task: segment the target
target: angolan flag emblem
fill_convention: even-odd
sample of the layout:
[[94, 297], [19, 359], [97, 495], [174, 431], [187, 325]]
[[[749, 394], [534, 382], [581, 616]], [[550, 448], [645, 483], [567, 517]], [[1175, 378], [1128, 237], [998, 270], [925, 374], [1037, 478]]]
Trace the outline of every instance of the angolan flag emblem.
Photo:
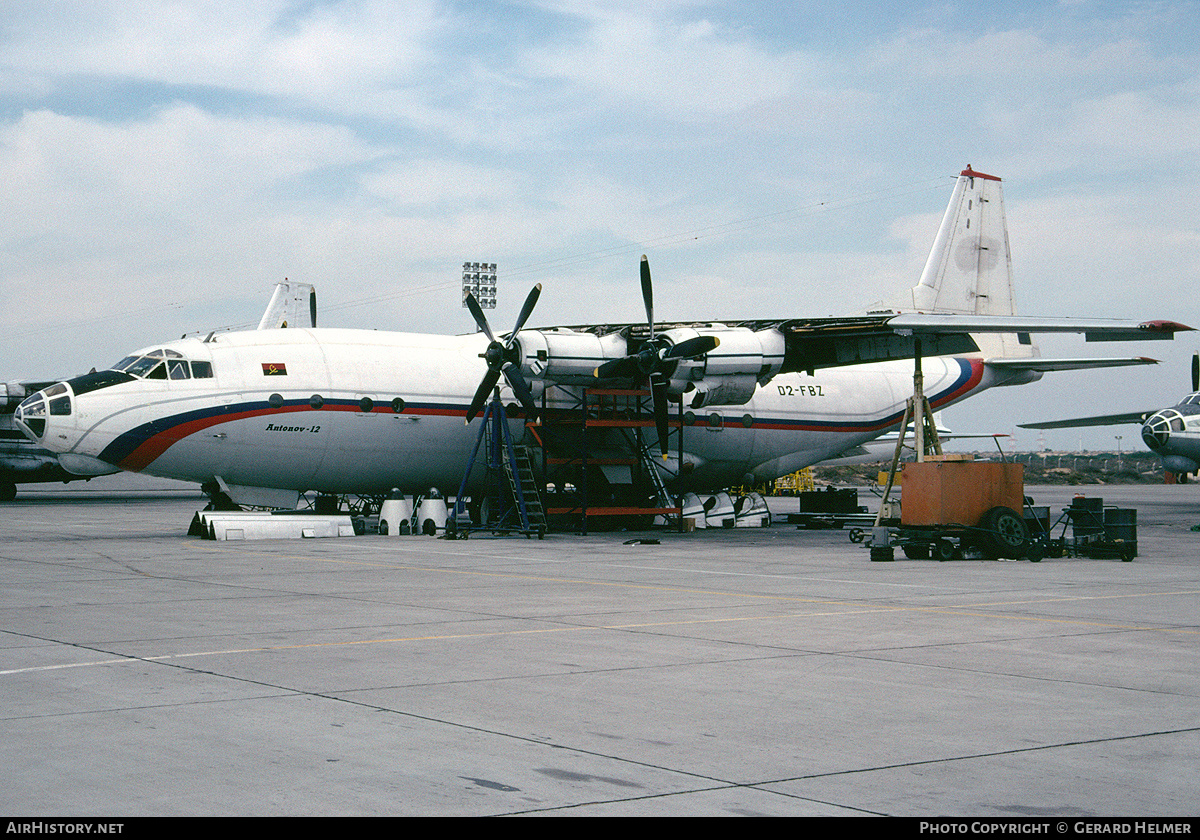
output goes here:
[[286, 366], [284, 363], [262, 363], [262, 371], [264, 376], [287, 375]]

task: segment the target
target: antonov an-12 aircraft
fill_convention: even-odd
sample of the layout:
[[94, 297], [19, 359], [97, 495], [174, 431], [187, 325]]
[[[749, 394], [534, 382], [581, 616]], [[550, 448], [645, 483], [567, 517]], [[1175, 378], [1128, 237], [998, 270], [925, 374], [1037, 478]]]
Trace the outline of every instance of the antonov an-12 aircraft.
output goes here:
[[1192, 391], [1171, 407], [1056, 421], [1022, 424], [1021, 428], [1046, 429], [1071, 428], [1135, 423], [1141, 425], [1141, 437], [1149, 449], [1161, 458], [1165, 471], [1174, 475], [1176, 483], [1187, 483], [1189, 474], [1200, 472], [1200, 353], [1192, 358]]
[[[14, 419], [30, 438], [47, 449], [99, 459], [123, 469], [202, 483], [241, 505], [294, 507], [301, 492], [379, 497], [394, 487], [408, 493], [458, 489], [477, 432], [468, 425], [496, 387], [505, 403], [525, 408], [508, 414], [512, 434], [522, 436], [528, 415], [571, 403], [581, 388], [651, 386], [655, 418], [646, 435], [666, 426], [667, 402], [674, 400], [686, 432], [665, 458], [653, 457], [669, 483], [681, 474], [692, 493], [772, 479], [845, 452], [898, 426], [913, 387], [914, 353], [921, 352], [926, 394], [935, 410], [994, 386], [1033, 382], [1045, 371], [1149, 363], [1149, 359], [1040, 359], [1029, 334], [1039, 332], [1080, 332], [1089, 340], [1164, 339], [1187, 327], [1168, 321], [1058, 320], [1015, 316], [1010, 259], [1000, 179], [967, 168], [960, 175], [919, 283], [897, 299], [851, 317], [688, 323], [655, 322], [648, 266], [643, 260], [642, 285], [648, 323], [523, 329], [541, 287], [530, 293], [512, 333], [495, 338], [477, 305], [470, 308], [482, 332], [455, 336], [298, 327], [223, 333], [162, 343], [134, 352], [110, 369], [57, 383], [23, 400]], [[594, 430], [590, 446], [620, 450], [630, 445], [613, 430]], [[620, 483], [620, 469], [605, 471], [604, 481]]]
[[[92, 457], [78, 454], [53, 452], [37, 445], [15, 426], [12, 416], [15, 410], [26, 397], [55, 384], [55, 380], [41, 382], [15, 381], [0, 384], [0, 502], [11, 501], [17, 496], [17, 484], [29, 483], [87, 481], [95, 477], [120, 472], [119, 467]], [[315, 310], [315, 295], [301, 293], [296, 284], [281, 284], [259, 325], [260, 329], [275, 328], [285, 325], [287, 321], [298, 322]]]

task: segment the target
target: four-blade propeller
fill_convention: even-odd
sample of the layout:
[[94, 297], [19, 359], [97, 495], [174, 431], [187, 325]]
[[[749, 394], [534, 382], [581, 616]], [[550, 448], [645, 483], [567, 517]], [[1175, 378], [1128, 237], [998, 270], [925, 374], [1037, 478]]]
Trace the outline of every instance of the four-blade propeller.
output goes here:
[[[599, 379], [622, 379], [649, 380], [660, 450], [666, 458], [668, 429], [667, 392], [671, 375], [680, 360], [699, 358], [719, 346], [719, 339], [713, 336], [699, 336], [676, 343], [655, 334], [652, 284], [647, 256], [642, 255], [640, 267], [642, 296], [649, 328], [649, 338], [643, 341], [637, 353], [603, 363], [593, 373]], [[479, 413], [503, 375], [524, 408], [528, 418], [533, 419], [538, 413], [531, 392], [521, 372], [521, 361], [517, 335], [532, 312], [541, 291], [541, 284], [537, 284], [528, 295], [512, 331], [504, 342], [496, 338], [478, 302], [470, 292], [467, 296], [466, 304], [478, 327], [490, 339], [483, 356], [487, 365], [487, 372], [476, 391], [467, 412], [466, 422], [470, 423]]]
[[654, 334], [653, 292], [647, 256], [642, 255], [640, 268], [642, 294], [649, 328], [649, 336], [636, 354], [606, 362], [595, 369], [594, 374], [598, 379], [625, 378], [639, 379], [649, 378], [660, 450], [666, 458], [668, 427], [667, 391], [670, 375], [680, 360], [699, 358], [719, 346], [719, 339], [713, 336], [699, 336], [674, 344]]
[[538, 412], [530, 390], [520, 371], [521, 365], [517, 335], [532, 312], [542, 289], [541, 284], [537, 284], [528, 295], [519, 315], [515, 327], [503, 343], [495, 337], [480, 306], [472, 293], [467, 293], [466, 304], [480, 330], [488, 337], [490, 343], [482, 356], [486, 361], [488, 370], [475, 393], [467, 412], [466, 420], [468, 424], [477, 416], [502, 375], [506, 380], [521, 403], [529, 419], [533, 419]]

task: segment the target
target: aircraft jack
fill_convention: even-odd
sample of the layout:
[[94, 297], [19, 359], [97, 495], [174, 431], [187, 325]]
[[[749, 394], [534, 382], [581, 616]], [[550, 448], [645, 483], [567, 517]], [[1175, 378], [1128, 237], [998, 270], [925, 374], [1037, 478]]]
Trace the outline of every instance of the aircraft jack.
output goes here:
[[[518, 533], [543, 539], [546, 532], [546, 518], [525, 448], [513, 442], [505, 410], [499, 394], [499, 389], [495, 389], [492, 399], [486, 405], [476, 442], [462, 479], [452, 515], [447, 524], [448, 537], [466, 539], [472, 531], [489, 531], [496, 534]], [[469, 478], [480, 455], [483, 446], [486, 468], [484, 495], [478, 508], [481, 523], [473, 524], [465, 502]]]
[[880, 509], [874, 524], [877, 529], [881, 526], [883, 519], [888, 518], [889, 499], [901, 461], [906, 434], [911, 421], [913, 428], [914, 446], [917, 462], [923, 462], [928, 455], [942, 456], [943, 453], [932, 409], [924, 392], [924, 378], [922, 369], [921, 340], [917, 337], [914, 342], [915, 347], [913, 384], [914, 388], [913, 396], [907, 399], [894, 453], [880, 505]]

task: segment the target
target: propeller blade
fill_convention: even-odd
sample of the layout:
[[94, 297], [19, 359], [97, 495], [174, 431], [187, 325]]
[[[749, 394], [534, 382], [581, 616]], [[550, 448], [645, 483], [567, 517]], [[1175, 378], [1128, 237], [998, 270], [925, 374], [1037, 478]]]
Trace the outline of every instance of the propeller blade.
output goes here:
[[538, 410], [530, 390], [520, 371], [520, 366], [510, 363], [503, 368], [503, 373], [510, 386], [525, 410], [527, 419], [532, 420], [537, 416]]
[[668, 438], [669, 429], [668, 424], [668, 409], [667, 395], [668, 381], [654, 376], [651, 381], [651, 387], [655, 424], [657, 430], [660, 450], [664, 458], [667, 456]]
[[479, 413], [502, 374], [500, 370], [489, 370], [481, 382], [468, 409], [465, 423], [469, 424]]
[[627, 356], [606, 362], [596, 368], [593, 374], [600, 379], [635, 377], [640, 376], [642, 372], [638, 367], [638, 356]]
[[1191, 374], [1192, 372], [1192, 389], [1194, 393], [1200, 391], [1200, 353], [1198, 353], [1193, 356]]
[[529, 294], [521, 310], [515, 326], [505, 346], [510, 348], [516, 339], [516, 334], [520, 331], [533, 310], [540, 295], [542, 288], [541, 283], [535, 285]]
[[537, 416], [537, 408], [530, 390], [520, 371], [520, 364], [511, 360], [510, 353], [516, 345], [517, 335], [533, 311], [542, 290], [541, 284], [536, 284], [527, 297], [519, 314], [515, 328], [504, 343], [497, 341], [480, 305], [472, 293], [468, 292], [465, 303], [480, 330], [485, 333], [490, 343], [483, 356], [487, 362], [488, 370], [474, 395], [467, 412], [466, 420], [468, 424], [478, 415], [502, 376], [507, 381], [525, 409], [527, 416], [532, 419]]
[[650, 339], [653, 339], [654, 335], [653, 292], [647, 255], [642, 255], [640, 264], [641, 286], [644, 305], [650, 330]]
[[485, 333], [490, 342], [495, 342], [495, 338], [492, 332], [485, 316], [480, 306], [472, 293], [468, 292], [466, 299], [467, 307], [481, 331]]
[[697, 336], [697, 337], [680, 342], [667, 350], [663, 357], [665, 359], [691, 358], [703, 355], [715, 349], [720, 343], [718, 338], [714, 336]]

